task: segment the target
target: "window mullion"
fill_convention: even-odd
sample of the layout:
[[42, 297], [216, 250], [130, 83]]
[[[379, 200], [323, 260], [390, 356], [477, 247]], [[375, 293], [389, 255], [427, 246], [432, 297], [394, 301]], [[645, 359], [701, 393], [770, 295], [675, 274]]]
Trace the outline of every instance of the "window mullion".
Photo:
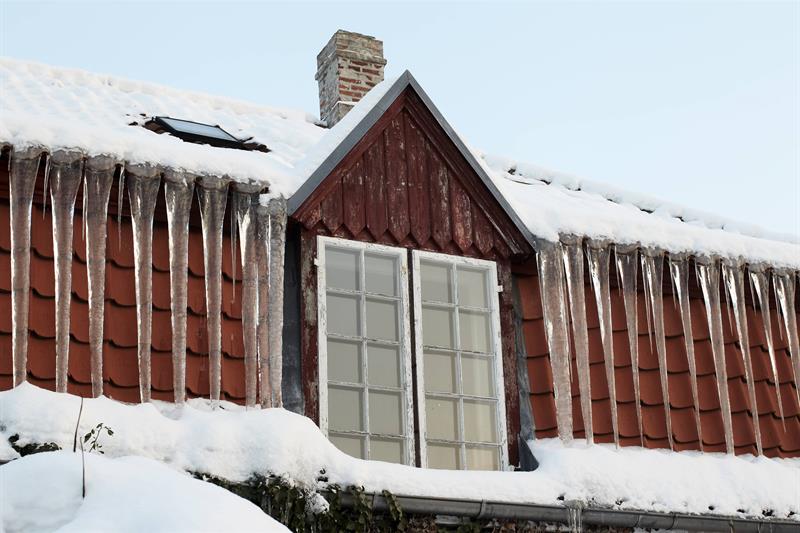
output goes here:
[[362, 387], [362, 395], [364, 423], [364, 428], [366, 433], [365, 444], [365, 457], [370, 460], [371, 456], [370, 421], [369, 410], [368, 365], [366, 319], [366, 289], [365, 256], [363, 248], [359, 250], [359, 263], [360, 315], [361, 349]]

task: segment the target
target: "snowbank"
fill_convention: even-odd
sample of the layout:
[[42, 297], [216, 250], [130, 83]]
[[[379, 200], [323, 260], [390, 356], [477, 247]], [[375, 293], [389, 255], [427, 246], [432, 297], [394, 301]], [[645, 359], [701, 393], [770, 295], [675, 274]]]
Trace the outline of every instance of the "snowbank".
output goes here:
[[25, 532], [31, 533], [57, 530], [62, 533], [104, 531], [130, 532], [231, 531], [254, 532], [283, 532], [288, 530], [253, 504], [218, 486], [197, 480], [151, 459], [140, 457], [107, 458], [95, 453], [86, 453], [86, 498], [81, 498], [81, 454], [69, 451], [60, 451], [30, 455], [0, 467], [0, 519], [5, 533]]
[[[407, 495], [557, 505], [573, 499], [611, 508], [730, 515], [761, 516], [766, 509], [776, 518], [797, 518], [800, 511], [800, 460], [652, 450], [580, 444], [565, 446], [558, 440], [539, 440], [529, 443], [541, 466], [536, 472], [475, 472], [428, 470], [352, 458], [336, 450], [309, 419], [280, 409], [248, 410], [227, 403], [222, 410], [211, 411], [206, 401], [194, 400], [182, 408], [162, 402], [130, 406], [106, 398], [85, 400], [79, 435], [101, 422], [114, 429], [114, 436], [102, 439], [103, 448], [108, 456], [139, 455], [167, 463], [174, 468], [217, 475], [238, 482], [255, 473], [280, 475], [306, 488], [322, 488], [317, 480], [323, 470], [330, 482], [344, 486], [359, 485], [369, 492], [388, 490], [397, 495]], [[12, 390], [0, 393], [0, 438], [19, 434], [19, 444], [53, 442], [70, 449], [80, 400], [74, 396], [47, 391], [26, 383]]]

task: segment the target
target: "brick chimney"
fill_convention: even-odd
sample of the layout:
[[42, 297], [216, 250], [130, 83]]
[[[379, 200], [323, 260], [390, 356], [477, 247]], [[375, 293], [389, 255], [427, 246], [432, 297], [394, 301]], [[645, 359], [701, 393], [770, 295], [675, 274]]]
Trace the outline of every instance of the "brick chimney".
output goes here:
[[331, 38], [317, 57], [317, 72], [315, 77], [319, 85], [320, 117], [330, 128], [334, 125], [373, 87], [384, 80], [384, 68], [386, 61], [383, 55], [383, 42], [370, 36], [339, 30]]

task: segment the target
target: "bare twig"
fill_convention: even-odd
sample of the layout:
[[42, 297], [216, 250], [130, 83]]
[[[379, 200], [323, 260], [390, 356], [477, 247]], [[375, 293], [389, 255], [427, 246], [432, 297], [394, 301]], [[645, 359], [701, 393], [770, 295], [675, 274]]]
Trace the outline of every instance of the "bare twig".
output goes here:
[[82, 413], [83, 400], [82, 396], [80, 400], [80, 405], [78, 417], [76, 424], [74, 435], [73, 444], [73, 453], [75, 453], [77, 448], [78, 434], [79, 425]]

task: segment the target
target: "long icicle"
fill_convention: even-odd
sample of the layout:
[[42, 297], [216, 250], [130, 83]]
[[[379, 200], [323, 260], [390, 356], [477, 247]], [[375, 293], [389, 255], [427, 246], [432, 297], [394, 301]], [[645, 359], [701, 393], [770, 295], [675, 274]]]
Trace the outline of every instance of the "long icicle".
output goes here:
[[169, 170], [164, 173], [164, 184], [169, 240], [170, 280], [170, 296], [172, 336], [173, 390], [175, 403], [180, 404], [185, 403], [186, 387], [186, 328], [187, 312], [189, 219], [194, 191], [195, 176], [184, 172]]
[[56, 355], [56, 392], [67, 392], [70, 329], [73, 246], [73, 227], [74, 207], [77, 194], [83, 175], [84, 162], [82, 154], [77, 152], [56, 151], [51, 157], [51, 163], [48, 170], [51, 196], [55, 289], [55, 333]]
[[773, 381], [775, 388], [779, 412], [784, 430], [785, 432], [785, 420], [780, 383], [774, 346], [769, 299], [769, 284], [762, 265], [750, 265], [750, 274], [751, 288], [755, 293], [761, 313], [772, 374]]
[[269, 199], [270, 232], [269, 303], [268, 317], [270, 372], [272, 403], [274, 407], [282, 407], [282, 354], [283, 322], [284, 280], [284, 266], [287, 214], [287, 203], [285, 198], [281, 197]]
[[254, 407], [257, 401], [258, 363], [257, 327], [258, 323], [258, 267], [256, 254], [257, 226], [255, 207], [258, 203], [258, 191], [261, 187], [253, 191], [249, 191], [240, 185], [233, 193], [236, 223], [238, 227], [242, 269], [241, 293], [242, 303], [242, 326], [245, 361], [245, 406]]
[[86, 237], [85, 244], [87, 263], [87, 275], [89, 302], [89, 335], [92, 395], [96, 397], [103, 394], [103, 343], [107, 226], [108, 203], [116, 169], [116, 162], [111, 158], [103, 156], [89, 158], [86, 164], [84, 186], [84, 205], [83, 218]]
[[560, 243], [544, 245], [538, 252], [538, 271], [545, 328], [552, 369], [558, 433], [561, 440], [565, 442], [571, 442], [573, 438], [572, 404], [570, 370], [571, 359], [568, 329], [567, 330], [568, 319], [565, 296], [563, 261]]
[[224, 218], [227, 201], [228, 181], [214, 178], [202, 178], [198, 192], [203, 238], [207, 322], [210, 368], [209, 376], [212, 405], [216, 406], [220, 400], [221, 382], [221, 319], [223, 231]]
[[27, 358], [30, 276], [31, 211], [35, 183], [43, 150], [37, 146], [30, 149], [12, 152], [9, 184], [10, 194], [11, 262], [12, 321], [12, 341], [13, 383], [15, 387], [27, 379]]
[[[794, 377], [794, 383], [800, 384], [800, 342], [798, 338], [797, 318], [795, 304], [795, 289], [796, 285], [794, 273], [790, 271], [785, 271], [781, 272], [773, 271], [773, 280], [780, 306], [785, 330], [788, 339]], [[800, 386], [796, 391], [799, 403], [800, 401]]]
[[763, 455], [759, 415], [749, 342], [746, 308], [744, 282], [745, 272], [743, 261], [724, 260], [722, 267], [723, 276], [728, 296], [733, 312], [741, 350], [745, 366], [745, 376], [752, 414], [753, 424], [756, 442], [757, 454]]
[[594, 441], [591, 396], [591, 388], [588, 340], [588, 329], [586, 315], [586, 305], [584, 285], [584, 256], [581, 238], [563, 238], [563, 259], [567, 285], [567, 291], [572, 322], [572, 330], [576, 356], [576, 363], [580, 396], [581, 409], [586, 439], [591, 445]]
[[622, 288], [626, 318], [627, 333], [630, 351], [637, 421], [641, 446], [645, 446], [642, 414], [641, 395], [641, 387], [639, 373], [638, 334], [638, 311], [637, 288], [638, 256], [637, 246], [633, 245], [626, 246], [616, 245], [615, 252], [617, 270]]
[[137, 354], [139, 374], [140, 401], [145, 402], [150, 401], [151, 387], [151, 344], [152, 322], [152, 234], [153, 218], [160, 182], [156, 168], [148, 165], [128, 166], [128, 189], [132, 223], [134, 251], [135, 285], [138, 327], [137, 332]]
[[696, 258], [696, 264], [697, 278], [702, 290], [711, 340], [718, 394], [723, 422], [726, 450], [730, 454], [734, 453], [732, 418], [728, 388], [728, 383], [722, 324], [722, 313], [720, 299], [720, 278], [718, 262], [715, 258]]
[[659, 366], [659, 374], [662, 393], [662, 401], [664, 406], [667, 435], [670, 449], [674, 449], [674, 445], [672, 429], [671, 412], [667, 363], [666, 342], [663, 312], [663, 251], [645, 249], [641, 256], [643, 276], [646, 290], [646, 296], [650, 303], [650, 309], [655, 337], [655, 341]]
[[603, 345], [604, 360], [610, 400], [612, 424], [615, 445], [619, 448], [619, 439], [618, 416], [614, 361], [613, 338], [610, 293], [610, 247], [607, 242], [589, 241], [587, 245], [587, 252], [589, 259], [589, 269], [594, 291], [600, 325], [601, 337]]
[[695, 422], [698, 435], [700, 450], [703, 450], [702, 426], [700, 416], [700, 410], [696, 363], [691, 317], [688, 280], [689, 276], [689, 265], [688, 258], [684, 255], [670, 255], [669, 265], [674, 291], [677, 295], [677, 299], [681, 316], [684, 340], [691, 383], [691, 390], [694, 409]]
[[256, 210], [256, 233], [255, 250], [258, 278], [258, 299], [257, 339], [259, 368], [259, 377], [261, 404], [263, 408], [272, 407], [272, 399], [269, 354], [269, 328], [268, 324], [269, 310], [269, 231], [270, 227], [269, 220], [269, 211], [267, 202], [261, 200], [269, 197], [261, 194]]

